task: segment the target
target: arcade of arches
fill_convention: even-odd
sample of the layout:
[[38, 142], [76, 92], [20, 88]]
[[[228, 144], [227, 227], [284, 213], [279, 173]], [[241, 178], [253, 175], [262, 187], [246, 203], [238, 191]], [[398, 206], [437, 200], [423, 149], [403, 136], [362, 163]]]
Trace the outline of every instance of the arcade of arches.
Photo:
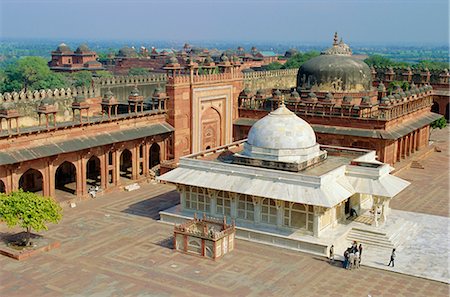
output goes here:
[[90, 189], [98, 187], [101, 191], [107, 191], [139, 180], [148, 178], [153, 175], [150, 170], [156, 170], [161, 160], [167, 160], [167, 135], [158, 135], [151, 139], [139, 139], [131, 142], [95, 147], [87, 150], [70, 153], [29, 161], [22, 164], [10, 165], [0, 175], [0, 192], [8, 193], [14, 190], [20, 189], [54, 197], [59, 201], [87, 197]]

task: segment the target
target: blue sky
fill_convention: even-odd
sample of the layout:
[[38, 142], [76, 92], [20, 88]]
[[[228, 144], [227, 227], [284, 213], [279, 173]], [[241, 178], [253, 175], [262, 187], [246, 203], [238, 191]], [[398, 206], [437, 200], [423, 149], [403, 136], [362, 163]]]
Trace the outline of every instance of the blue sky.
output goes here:
[[172, 0], [77, 0], [0, 0], [1, 20], [0, 35], [5, 38], [41, 38], [50, 39], [145, 40], [196, 41], [211, 40], [224, 41], [311, 42], [330, 42], [334, 31], [338, 31], [345, 41], [353, 43], [396, 44], [400, 45], [414, 43], [448, 44], [449, 32], [449, 11], [448, 0], [314, 0], [270, 0], [220, 0], [216, 1]]

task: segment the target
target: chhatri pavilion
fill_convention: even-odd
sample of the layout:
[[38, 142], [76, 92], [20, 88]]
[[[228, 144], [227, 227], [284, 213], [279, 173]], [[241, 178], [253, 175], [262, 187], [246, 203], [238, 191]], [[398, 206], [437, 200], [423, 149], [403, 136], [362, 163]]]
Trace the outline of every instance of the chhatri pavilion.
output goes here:
[[180, 196], [180, 205], [161, 213], [161, 220], [179, 223], [181, 218], [190, 218], [196, 213], [220, 218], [225, 216], [236, 223], [237, 235], [257, 238], [256, 234], [271, 234], [280, 240], [278, 235], [301, 231], [305, 238], [320, 238], [323, 233], [333, 229], [352, 215], [357, 216], [366, 213], [373, 215], [373, 225], [385, 221], [389, 213], [389, 201], [410, 184], [406, 181], [390, 174], [393, 168], [387, 164], [377, 161], [375, 151], [332, 146], [324, 146], [317, 143], [315, 133], [309, 124], [288, 109], [282, 101], [280, 107], [255, 123], [250, 130], [247, 139], [180, 158], [179, 167], [161, 176], [159, 180], [177, 185]]

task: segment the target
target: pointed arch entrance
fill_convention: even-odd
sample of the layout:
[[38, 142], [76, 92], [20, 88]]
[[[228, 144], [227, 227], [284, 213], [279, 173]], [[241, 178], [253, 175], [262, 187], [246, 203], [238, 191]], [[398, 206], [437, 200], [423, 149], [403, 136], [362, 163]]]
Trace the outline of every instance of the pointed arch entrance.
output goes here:
[[86, 168], [86, 175], [87, 179], [86, 182], [88, 186], [100, 186], [101, 177], [100, 160], [97, 156], [94, 155], [88, 160]]
[[19, 180], [19, 188], [24, 190], [25, 191], [34, 192], [38, 192], [42, 191], [43, 187], [43, 176], [41, 172], [35, 169], [30, 168], [32, 169], [29, 169], [24, 173], [23, 174]]
[[4, 183], [1, 179], [0, 181], [0, 193], [6, 193], [6, 188]]
[[160, 164], [160, 147], [157, 143], [153, 143], [150, 148], [149, 168], [151, 169], [156, 166]]
[[220, 114], [217, 110], [212, 107], [207, 108], [202, 114], [201, 121], [201, 134], [202, 144], [201, 149], [204, 150], [208, 147], [213, 148], [222, 145], [221, 132], [221, 118]]
[[435, 113], [439, 113], [439, 103], [437, 102], [433, 102], [433, 104], [431, 108], [431, 111]]
[[123, 150], [120, 156], [120, 176], [123, 177], [130, 179], [132, 179], [132, 154], [130, 150], [126, 149], [124, 150]]
[[70, 162], [66, 161], [59, 165], [55, 173], [55, 188], [62, 191], [72, 194], [76, 194], [76, 168], [74, 164]]
[[448, 123], [450, 120], [450, 104], [447, 104], [445, 110], [445, 117]]

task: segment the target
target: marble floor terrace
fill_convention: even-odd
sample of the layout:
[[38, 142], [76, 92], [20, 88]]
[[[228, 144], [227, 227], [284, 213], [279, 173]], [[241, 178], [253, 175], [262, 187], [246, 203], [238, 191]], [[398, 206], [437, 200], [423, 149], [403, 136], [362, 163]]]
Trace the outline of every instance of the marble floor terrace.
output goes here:
[[[158, 223], [159, 211], [174, 205], [178, 202], [178, 195], [171, 186], [159, 184], [146, 184], [139, 191], [110, 193], [96, 199], [78, 202], [76, 208], [65, 207], [63, 221], [58, 225], [52, 225], [45, 235], [61, 241], [61, 247], [21, 262], [0, 256], [0, 296], [29, 296], [31, 292], [36, 296], [244, 296], [365, 296], [448, 296], [450, 288], [447, 284], [372, 268], [364, 267], [354, 271], [348, 271], [330, 264], [323, 258], [297, 252], [240, 240], [236, 244], [236, 250], [216, 262], [175, 252], [169, 248], [172, 226]], [[0, 233], [12, 232], [1, 223]]]

